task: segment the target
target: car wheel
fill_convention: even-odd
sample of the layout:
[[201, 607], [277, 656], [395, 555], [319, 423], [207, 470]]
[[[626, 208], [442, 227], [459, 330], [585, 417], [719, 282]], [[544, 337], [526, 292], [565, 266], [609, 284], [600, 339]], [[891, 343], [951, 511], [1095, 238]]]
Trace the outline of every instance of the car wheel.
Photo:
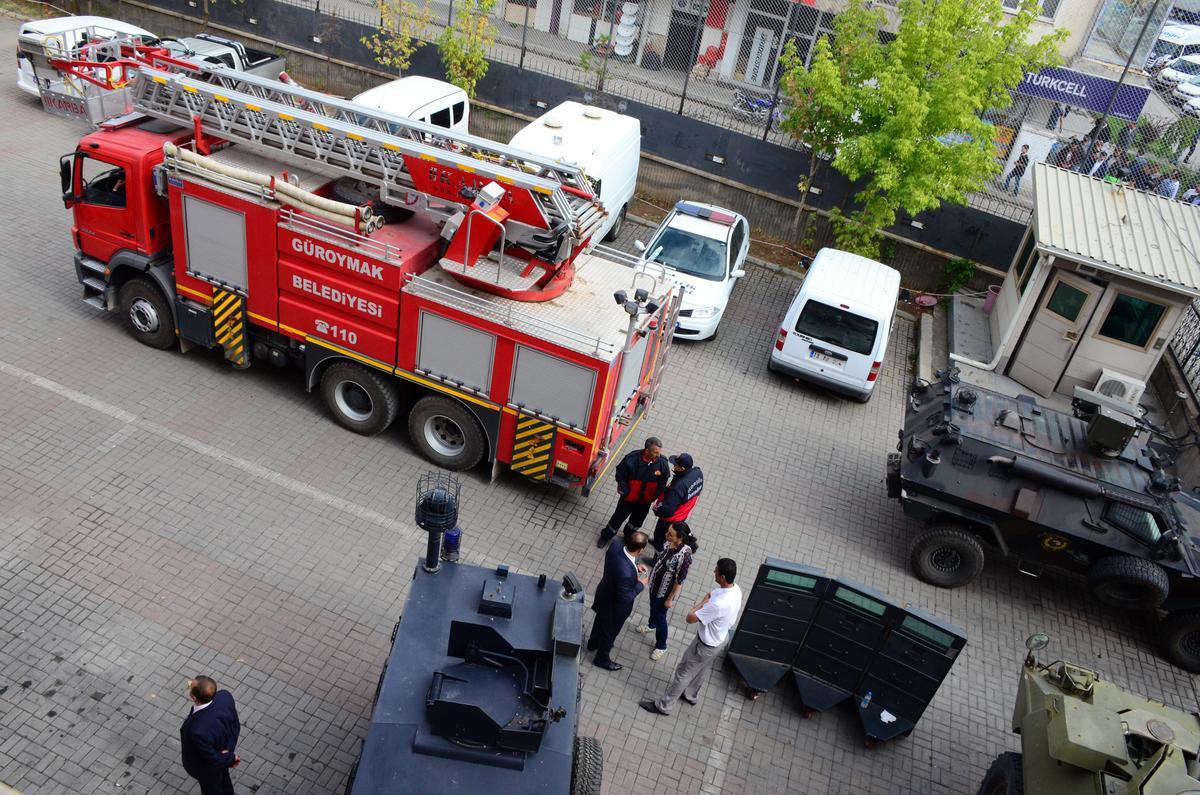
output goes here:
[[574, 743], [574, 748], [571, 781], [571, 795], [600, 795], [603, 771], [603, 750], [599, 741], [593, 737], [584, 737], [576, 736]]
[[938, 523], [930, 526], [915, 538], [910, 547], [910, 564], [916, 576], [924, 582], [943, 588], [956, 588], [967, 584], [980, 574], [984, 566], [985, 558], [982, 546], [973, 533], [956, 524]]
[[1158, 638], [1164, 656], [1173, 663], [1192, 673], [1200, 673], [1200, 611], [1187, 611], [1172, 614], [1164, 619], [1158, 628]]
[[1024, 795], [1022, 754], [1015, 752], [1003, 752], [992, 763], [979, 788], [978, 795]]
[[603, 242], [611, 242], [616, 240], [623, 228], [628, 209], [628, 205], [624, 205], [620, 211], [615, 221], [603, 238]]
[[391, 425], [398, 413], [399, 399], [394, 385], [382, 375], [361, 365], [347, 362], [338, 362], [329, 367], [321, 377], [321, 395], [328, 409], [338, 423], [356, 433], [369, 436], [381, 433]]
[[484, 455], [485, 447], [484, 434], [473, 414], [460, 403], [452, 399], [431, 394], [417, 402], [410, 413], [408, 423], [409, 432], [413, 442], [425, 457], [439, 466], [450, 470], [465, 470], [477, 465]]
[[132, 279], [124, 284], [119, 291], [119, 304], [124, 324], [133, 337], [143, 344], [153, 348], [165, 350], [173, 346], [176, 340], [173, 317], [170, 306], [159, 288], [148, 279], [140, 276]]
[[1087, 579], [1088, 588], [1093, 597], [1107, 606], [1123, 609], [1136, 610], [1157, 608], [1165, 601], [1169, 590], [1169, 582], [1166, 572], [1154, 562], [1130, 556], [1112, 556], [1097, 560], [1088, 570]]

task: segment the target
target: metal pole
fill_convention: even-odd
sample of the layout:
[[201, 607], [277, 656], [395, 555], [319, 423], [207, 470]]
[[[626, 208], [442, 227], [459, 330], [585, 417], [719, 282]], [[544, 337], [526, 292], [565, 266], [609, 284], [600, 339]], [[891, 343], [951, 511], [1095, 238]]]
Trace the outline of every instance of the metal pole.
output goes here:
[[523, 65], [526, 53], [526, 37], [528, 29], [530, 8], [531, 4], [536, 0], [524, 0], [525, 4], [524, 21], [522, 32], [520, 60], [519, 61], [519, 69], [523, 69]]
[[454, 0], [449, 0], [448, 12], [447, 19], [447, 27], [452, 27], [453, 4]]
[[1155, 13], [1159, 4], [1160, 0], [1154, 0], [1140, 30], [1137, 38], [1130, 52], [1121, 74], [1108, 100], [1105, 110], [1094, 129], [1097, 133], [1096, 135], [1092, 135], [1084, 158], [1085, 163], [1091, 160], [1099, 129], [1105, 124], [1114, 104], [1120, 88], [1123, 84], [1132, 62], [1143, 39], [1149, 24]]
[[603, 92], [608, 60], [613, 50], [613, 36], [619, 0], [610, 0], [613, 4], [613, 8], [610, 21], [610, 27], [608, 36], [607, 47], [603, 61], [602, 68], [597, 89], [601, 93]]
[[691, 72], [694, 65], [693, 61], [699, 49], [699, 44], [703, 29], [705, 20], [708, 14], [709, 7], [709, 3], [706, 3], [704, 12], [697, 20], [696, 32], [692, 44], [692, 53], [689, 57], [689, 62], [686, 66], [684, 83], [681, 94], [681, 100], [678, 114], [683, 115]]

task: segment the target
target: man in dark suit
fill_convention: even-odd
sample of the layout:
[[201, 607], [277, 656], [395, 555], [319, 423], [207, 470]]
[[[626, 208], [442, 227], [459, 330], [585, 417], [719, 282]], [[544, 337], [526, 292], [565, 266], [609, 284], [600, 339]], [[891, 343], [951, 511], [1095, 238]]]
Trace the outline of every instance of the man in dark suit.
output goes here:
[[236, 745], [241, 729], [233, 697], [227, 690], [218, 690], [216, 682], [208, 676], [198, 676], [189, 680], [187, 693], [194, 706], [181, 727], [182, 763], [186, 772], [200, 783], [202, 795], [235, 795], [229, 771], [241, 762], [236, 753]]
[[621, 544], [611, 544], [606, 552], [603, 576], [595, 591], [592, 608], [596, 615], [589, 638], [587, 648], [595, 651], [594, 665], [610, 671], [620, 671], [622, 666], [611, 659], [610, 654], [616, 638], [632, 611], [635, 600], [646, 584], [646, 567], [637, 562], [638, 556], [647, 545], [648, 539], [644, 531], [626, 532]]

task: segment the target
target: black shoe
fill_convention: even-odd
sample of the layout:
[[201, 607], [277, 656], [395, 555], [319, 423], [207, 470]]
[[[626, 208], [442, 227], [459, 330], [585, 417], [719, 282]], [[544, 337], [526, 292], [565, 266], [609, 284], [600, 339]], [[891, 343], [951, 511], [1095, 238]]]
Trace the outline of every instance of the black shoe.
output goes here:
[[597, 648], [597, 644], [593, 641], [589, 640], [586, 648], [588, 652], [589, 651], [595, 651]]
[[697, 706], [699, 701], [689, 699], [685, 697], [681, 696], [681, 700], [688, 704], [692, 706]]
[[611, 533], [606, 529], [601, 532], [596, 544], [598, 548], [603, 548], [607, 546], [615, 536], [615, 533]]
[[594, 666], [613, 672], [621, 670], [623, 666], [613, 661], [602, 662], [597, 660], [593, 661]]
[[639, 706], [645, 711], [660, 715], [667, 715], [670, 713], [666, 713], [659, 709], [654, 701], [648, 700], [639, 701]]

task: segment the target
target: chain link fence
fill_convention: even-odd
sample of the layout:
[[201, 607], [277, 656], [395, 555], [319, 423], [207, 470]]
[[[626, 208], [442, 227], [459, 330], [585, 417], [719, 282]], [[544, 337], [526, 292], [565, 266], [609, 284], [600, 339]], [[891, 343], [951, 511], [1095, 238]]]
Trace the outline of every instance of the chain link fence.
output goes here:
[[1170, 349], [1186, 380], [1194, 399], [1200, 395], [1200, 307], [1194, 302], [1187, 309], [1170, 343]]

